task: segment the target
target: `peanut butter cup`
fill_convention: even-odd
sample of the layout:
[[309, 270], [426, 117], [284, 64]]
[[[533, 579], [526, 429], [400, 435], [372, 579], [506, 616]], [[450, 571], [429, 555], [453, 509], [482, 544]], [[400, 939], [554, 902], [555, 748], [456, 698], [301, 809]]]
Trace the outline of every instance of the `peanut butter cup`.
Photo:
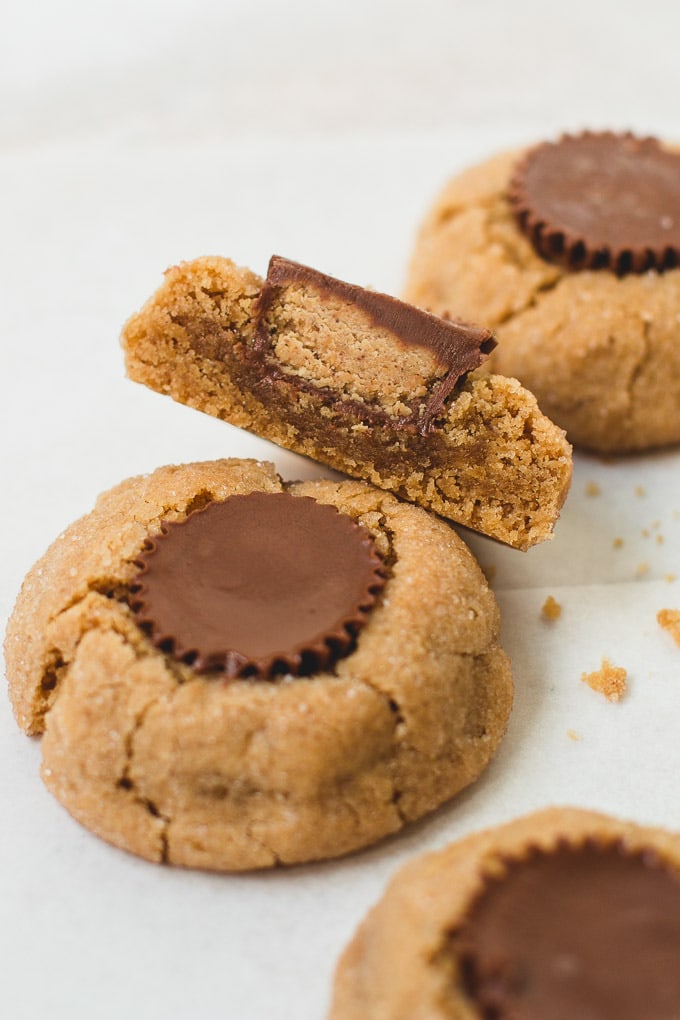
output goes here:
[[149, 541], [138, 561], [140, 572], [135, 579], [135, 608], [140, 624], [148, 631], [154, 644], [201, 672], [219, 671], [228, 679], [243, 677], [270, 679], [283, 674], [304, 675], [326, 668], [351, 651], [383, 584], [382, 565], [369, 532], [346, 514], [308, 497], [296, 497], [286, 493], [254, 492], [211, 503], [178, 523], [165, 523], [160, 535]]
[[573, 270], [606, 269], [620, 275], [675, 268], [680, 262], [680, 154], [663, 147], [655, 138], [640, 138], [630, 134], [584, 132], [578, 135], [565, 135], [555, 143], [544, 143], [530, 150], [515, 169], [509, 188], [508, 197], [520, 228], [543, 258]]
[[[257, 304], [253, 352], [258, 360], [263, 386], [284, 379], [301, 389], [322, 394], [336, 410], [360, 415], [363, 421], [400, 429], [414, 425], [422, 435], [428, 433], [458, 383], [486, 360], [497, 344], [489, 329], [436, 316], [388, 295], [353, 285], [279, 256], [271, 256], [266, 279]], [[361, 329], [372, 331], [370, 340], [356, 341]], [[310, 305], [313, 309], [314, 325], [309, 329]], [[309, 347], [301, 338], [310, 333]]]
[[576, 846], [563, 842], [549, 852], [533, 849], [521, 860], [506, 860], [503, 873], [490, 877], [452, 941], [464, 990], [483, 1018], [512, 1018], [516, 1020], [566, 1020], [575, 1017], [615, 1017], [619, 1020], [637, 1020], [645, 1015], [660, 1020], [674, 1020], [680, 1011], [680, 880], [652, 850], [629, 852], [621, 841], [606, 846], [591, 840]]

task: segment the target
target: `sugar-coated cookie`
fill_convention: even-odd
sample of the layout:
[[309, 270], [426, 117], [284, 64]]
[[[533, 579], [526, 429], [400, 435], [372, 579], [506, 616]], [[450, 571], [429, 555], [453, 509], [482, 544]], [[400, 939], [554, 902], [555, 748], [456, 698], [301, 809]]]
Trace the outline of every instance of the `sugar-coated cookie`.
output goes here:
[[150, 475], [129, 479], [100, 497], [93, 511], [67, 529], [28, 574], [10, 620], [5, 645], [10, 693], [18, 723], [29, 733], [42, 733], [43, 777], [50, 790], [76, 819], [106, 840], [151, 860], [223, 870], [257, 868], [330, 857], [367, 845], [432, 810], [475, 779], [491, 758], [504, 732], [513, 697], [509, 662], [498, 644], [499, 610], [475, 559], [450, 526], [425, 511], [358, 481], [282, 483], [272, 465], [244, 459], [163, 467]]
[[496, 344], [489, 330], [432, 316], [388, 296], [353, 286], [279, 257], [271, 259], [267, 281], [223, 258], [203, 258], [169, 269], [164, 285], [126, 325], [123, 336], [128, 374], [136, 381], [355, 477], [360, 478], [521, 550], [550, 537], [571, 479], [571, 450], [562, 432], [540, 412], [533, 396], [512, 379], [474, 373]]
[[405, 293], [408, 300], [437, 313], [471, 318], [494, 329], [499, 344], [488, 365], [490, 370], [516, 377], [535, 394], [542, 411], [564, 428], [573, 444], [603, 452], [637, 451], [680, 442], [680, 154], [650, 138], [588, 132], [519, 152], [503, 154], [458, 175], [445, 187], [422, 226], [412, 259]]
[[337, 969], [330, 1020], [567, 1020], [578, 1018], [629, 1020], [674, 1020], [680, 1010], [680, 836], [580, 810], [553, 808], [475, 835], [409, 863], [399, 871], [346, 950]]

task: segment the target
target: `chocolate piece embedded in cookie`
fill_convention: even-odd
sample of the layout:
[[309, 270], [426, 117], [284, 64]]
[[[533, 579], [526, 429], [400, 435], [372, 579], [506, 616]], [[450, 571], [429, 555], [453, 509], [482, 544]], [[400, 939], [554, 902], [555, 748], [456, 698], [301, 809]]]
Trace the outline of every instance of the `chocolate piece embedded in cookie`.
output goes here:
[[[475, 780], [489, 762], [504, 733], [512, 701], [511, 665], [498, 643], [499, 615], [495, 599], [468, 548], [444, 521], [385, 492], [356, 481], [283, 483], [270, 463], [224, 460], [160, 468], [151, 475], [129, 479], [100, 497], [93, 511], [66, 529], [28, 575], [8, 625], [5, 650], [9, 689], [18, 722], [29, 733], [42, 734], [43, 777], [48, 788], [76, 819], [104, 839], [150, 860], [218, 870], [261, 868], [332, 857], [364, 847], [433, 810]], [[233, 631], [221, 608], [208, 633], [196, 630], [196, 606], [211, 615], [217, 590], [230, 587], [227, 614], [240, 613], [239, 601], [250, 602], [243, 626]], [[142, 598], [159, 628], [152, 635], [134, 607]], [[226, 527], [235, 546], [223, 559]], [[239, 517], [254, 526], [238, 536]], [[234, 665], [251, 676], [227, 676]]]
[[574, 270], [607, 268], [619, 274], [674, 268], [680, 261], [680, 154], [661, 147], [656, 139], [623, 134], [586, 132], [575, 136], [564, 136], [556, 143], [546, 142], [529, 151], [516, 168], [509, 187], [509, 200], [522, 230], [543, 257]]
[[479, 1017], [570, 1020], [574, 1017], [674, 1020], [680, 1006], [680, 835], [576, 809], [555, 807], [479, 833], [411, 862], [398, 872], [345, 951], [338, 966], [330, 1020], [396, 1020], [425, 1015], [432, 1020], [469, 1020]]
[[532, 851], [524, 858], [506, 861], [489, 879], [458, 930], [451, 935], [451, 951], [456, 955], [462, 987], [482, 1016], [520, 1016], [528, 1020], [592, 1016], [634, 1020], [647, 1015], [672, 1020], [680, 1007], [680, 877], [649, 850], [629, 853], [622, 842], [600, 844], [593, 840], [577, 847], [565, 843], [548, 852]]
[[123, 335], [128, 375], [152, 388], [355, 477], [359, 477], [455, 521], [523, 550], [550, 537], [571, 480], [571, 452], [562, 432], [540, 412], [532, 395], [511, 379], [469, 373], [485, 360], [494, 343], [489, 331], [429, 315], [392, 298], [346, 284], [299, 265], [274, 258], [267, 283], [226, 259], [204, 258], [172, 268], [163, 287], [126, 326]]
[[392, 297], [346, 283], [304, 266], [274, 255], [258, 302], [253, 349], [260, 358], [264, 382], [281, 377], [310, 392], [322, 393], [341, 414], [344, 409], [371, 424], [402, 428], [415, 425], [421, 434], [430, 431], [457, 383], [469, 372], [479, 367], [497, 344], [489, 330], [462, 323], [454, 323], [425, 312]]
[[350, 651], [385, 579], [369, 532], [332, 507], [285, 493], [255, 492], [208, 504], [182, 521], [166, 524], [139, 557], [141, 571], [134, 580], [135, 608], [141, 625], [149, 628], [154, 644], [192, 666], [198, 672], [218, 671], [228, 678], [309, 674], [326, 668]]

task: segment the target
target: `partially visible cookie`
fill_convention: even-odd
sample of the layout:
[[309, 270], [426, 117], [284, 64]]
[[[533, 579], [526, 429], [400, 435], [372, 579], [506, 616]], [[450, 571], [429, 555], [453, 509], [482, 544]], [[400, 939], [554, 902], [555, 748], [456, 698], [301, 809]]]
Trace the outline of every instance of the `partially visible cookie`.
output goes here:
[[29, 733], [42, 733], [43, 776], [47, 786], [76, 819], [106, 840], [151, 860], [222, 870], [258, 868], [335, 856], [369, 844], [437, 807], [481, 774], [502, 737], [512, 703], [510, 663], [498, 644], [497, 604], [471, 554], [447, 523], [364, 483], [323, 481], [283, 484], [270, 464], [237, 459], [160, 468], [151, 475], [129, 479], [100, 497], [93, 511], [67, 529], [28, 574], [8, 626], [5, 648], [10, 693], [18, 723]]
[[515, 547], [525, 549], [550, 537], [571, 480], [571, 450], [561, 431], [541, 413], [533, 396], [512, 379], [474, 374], [496, 344], [488, 330], [431, 316], [396, 299], [351, 285], [274, 256], [265, 280], [223, 258], [203, 258], [169, 269], [164, 285], [125, 326], [123, 340], [129, 377], [178, 400], [375, 485]]
[[534, 393], [543, 412], [567, 430], [568, 438], [576, 445], [604, 452], [626, 452], [664, 446], [680, 442], [680, 153], [656, 141], [609, 133], [585, 133], [527, 150], [500, 155], [453, 178], [440, 195], [422, 227], [413, 254], [405, 293], [408, 300], [435, 312], [474, 319], [493, 328], [499, 341], [488, 368], [517, 378]]
[[680, 1008], [680, 836], [580, 810], [553, 808], [475, 835], [412, 862], [399, 871], [346, 950], [337, 969], [330, 1020], [500, 1020], [590, 1017], [605, 1020], [674, 1019]]

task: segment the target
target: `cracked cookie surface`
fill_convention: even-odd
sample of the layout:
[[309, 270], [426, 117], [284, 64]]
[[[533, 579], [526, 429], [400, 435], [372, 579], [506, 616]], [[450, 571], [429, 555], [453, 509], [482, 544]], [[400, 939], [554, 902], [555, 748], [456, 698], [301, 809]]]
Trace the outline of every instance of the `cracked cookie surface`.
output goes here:
[[369, 912], [338, 962], [329, 1020], [482, 1020], [489, 1017], [654, 1016], [669, 1018], [677, 1014], [679, 987], [676, 962], [680, 938], [680, 835], [659, 829], [643, 827], [594, 812], [570, 808], [550, 808], [471, 836], [410, 862], [395, 874], [381, 899]]
[[[466, 371], [481, 360], [469, 361], [452, 391], [443, 385], [448, 372], [440, 354], [457, 348], [449, 333], [484, 335], [484, 330], [427, 316], [425, 325], [417, 320], [421, 312], [394, 299], [333, 280], [329, 286], [342, 288], [340, 298], [322, 285], [294, 280], [275, 286], [224, 258], [201, 258], [169, 269], [163, 285], [126, 325], [122, 337], [129, 377], [177, 400], [374, 485], [522, 550], [550, 538], [571, 481], [571, 449], [562, 432], [540, 411], [533, 395], [512, 379]], [[370, 310], [371, 299], [393, 303], [385, 317], [396, 320], [407, 341]], [[413, 339], [418, 329], [443, 334], [439, 352]]]
[[568, 438], [576, 445], [604, 452], [634, 451], [680, 443], [680, 268], [620, 277], [606, 270], [571, 271], [543, 259], [517, 227], [507, 196], [508, 185], [522, 152], [505, 153], [470, 169], [451, 180], [433, 206], [420, 231], [411, 262], [405, 293], [407, 300], [437, 313], [470, 318], [493, 328], [499, 343], [488, 364], [489, 370], [516, 377], [536, 395], [541, 410], [567, 431]]
[[[272, 465], [256, 461], [225, 460], [161, 468], [150, 475], [129, 479], [100, 497], [93, 511], [67, 529], [28, 574], [8, 626], [5, 648], [10, 693], [18, 722], [27, 733], [42, 734], [43, 780], [76, 820], [114, 844], [151, 860], [222, 870], [258, 868], [335, 856], [367, 845], [432, 810], [474, 780], [490, 760], [504, 732], [513, 697], [509, 662], [498, 644], [499, 610], [482, 574], [466, 546], [444, 521], [361, 482], [316, 481], [283, 485]], [[350, 654], [322, 673], [267, 682], [200, 674], [154, 645], [135, 619], [132, 589], [140, 552], [166, 522], [179, 522], [211, 502], [239, 494], [284, 491], [332, 505], [368, 529], [387, 572], [386, 583]]]

